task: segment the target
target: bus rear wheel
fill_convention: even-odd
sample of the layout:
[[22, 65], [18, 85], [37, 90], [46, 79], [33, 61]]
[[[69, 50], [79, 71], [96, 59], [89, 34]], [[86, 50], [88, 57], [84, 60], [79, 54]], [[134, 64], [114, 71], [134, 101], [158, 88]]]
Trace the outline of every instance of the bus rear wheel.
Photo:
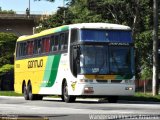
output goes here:
[[25, 100], [29, 100], [29, 96], [27, 88], [25, 84], [23, 86], [23, 95]]
[[30, 83], [28, 86], [28, 92], [29, 100], [42, 100], [43, 98], [43, 96], [41, 95], [36, 94], [32, 94], [32, 85]]
[[28, 83], [27, 90], [28, 88], [29, 100], [34, 100], [34, 95], [32, 93], [32, 86], [33, 85], [29, 84]]
[[62, 98], [62, 100], [66, 102], [67, 103], [74, 102], [76, 98], [75, 96], [68, 95], [68, 86], [66, 81], [63, 85]]

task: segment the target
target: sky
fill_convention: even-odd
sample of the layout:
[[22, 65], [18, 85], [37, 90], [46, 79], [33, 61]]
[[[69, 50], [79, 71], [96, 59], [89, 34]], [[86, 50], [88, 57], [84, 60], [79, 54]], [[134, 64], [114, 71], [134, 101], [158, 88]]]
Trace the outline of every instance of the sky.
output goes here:
[[[63, 0], [55, 0], [55, 2], [51, 3], [53, 2], [48, 2], [44, 0], [39, 1], [31, 0], [30, 1], [30, 10], [32, 15], [32, 13], [35, 14], [33, 13], [37, 14], [35, 13], [40, 14], [44, 14], [48, 13], [50, 14], [55, 12], [59, 6], [63, 6]], [[15, 13], [20, 13], [18, 14], [23, 13], [21, 14], [25, 13], [26, 9], [29, 7], [29, 0], [0, 0], [0, 6], [2, 9], [3, 10], [12, 10], [17, 12]]]

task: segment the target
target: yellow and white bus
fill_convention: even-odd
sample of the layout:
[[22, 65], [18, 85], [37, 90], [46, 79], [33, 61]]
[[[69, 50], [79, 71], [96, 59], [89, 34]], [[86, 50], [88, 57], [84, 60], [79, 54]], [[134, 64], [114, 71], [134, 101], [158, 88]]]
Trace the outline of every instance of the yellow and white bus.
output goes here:
[[15, 80], [14, 84], [15, 92], [19, 93], [23, 93], [26, 100], [39, 100], [43, 98], [43, 96], [50, 95], [57, 95], [61, 96], [62, 100], [66, 102], [71, 102], [75, 101], [76, 97], [107, 97], [109, 102], [117, 102], [119, 96], [129, 96], [134, 94], [135, 90], [135, 86], [134, 82], [135, 78], [134, 65], [134, 58], [133, 41], [131, 35], [131, 31], [130, 27], [122, 25], [113, 24], [105, 23], [82, 23], [80, 24], [76, 24], [66, 25], [51, 29], [46, 30], [34, 35], [27, 36], [23, 36], [19, 37], [16, 44], [15, 59]]

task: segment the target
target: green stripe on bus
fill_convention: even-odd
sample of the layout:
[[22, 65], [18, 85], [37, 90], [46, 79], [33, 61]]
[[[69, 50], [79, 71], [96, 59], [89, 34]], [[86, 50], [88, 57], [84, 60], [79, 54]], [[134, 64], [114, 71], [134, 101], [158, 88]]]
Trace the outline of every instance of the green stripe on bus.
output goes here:
[[44, 73], [44, 77], [43, 80], [44, 80], [42, 85], [41, 86], [45, 87], [49, 87], [53, 86], [53, 85], [55, 82], [58, 70], [59, 63], [60, 61], [61, 55], [57, 55], [53, 56], [48, 56], [47, 63], [46, 64], [46, 68]]
[[63, 26], [61, 27], [56, 29], [55, 32], [60, 32], [64, 31], [69, 30], [69, 26]]

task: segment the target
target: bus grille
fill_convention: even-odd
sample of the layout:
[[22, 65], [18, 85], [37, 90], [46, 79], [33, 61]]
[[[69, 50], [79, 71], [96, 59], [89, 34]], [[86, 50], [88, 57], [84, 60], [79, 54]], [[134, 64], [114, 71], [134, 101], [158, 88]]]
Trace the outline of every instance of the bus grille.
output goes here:
[[121, 80], [95, 80], [99, 83], [121, 83], [123, 81]]

